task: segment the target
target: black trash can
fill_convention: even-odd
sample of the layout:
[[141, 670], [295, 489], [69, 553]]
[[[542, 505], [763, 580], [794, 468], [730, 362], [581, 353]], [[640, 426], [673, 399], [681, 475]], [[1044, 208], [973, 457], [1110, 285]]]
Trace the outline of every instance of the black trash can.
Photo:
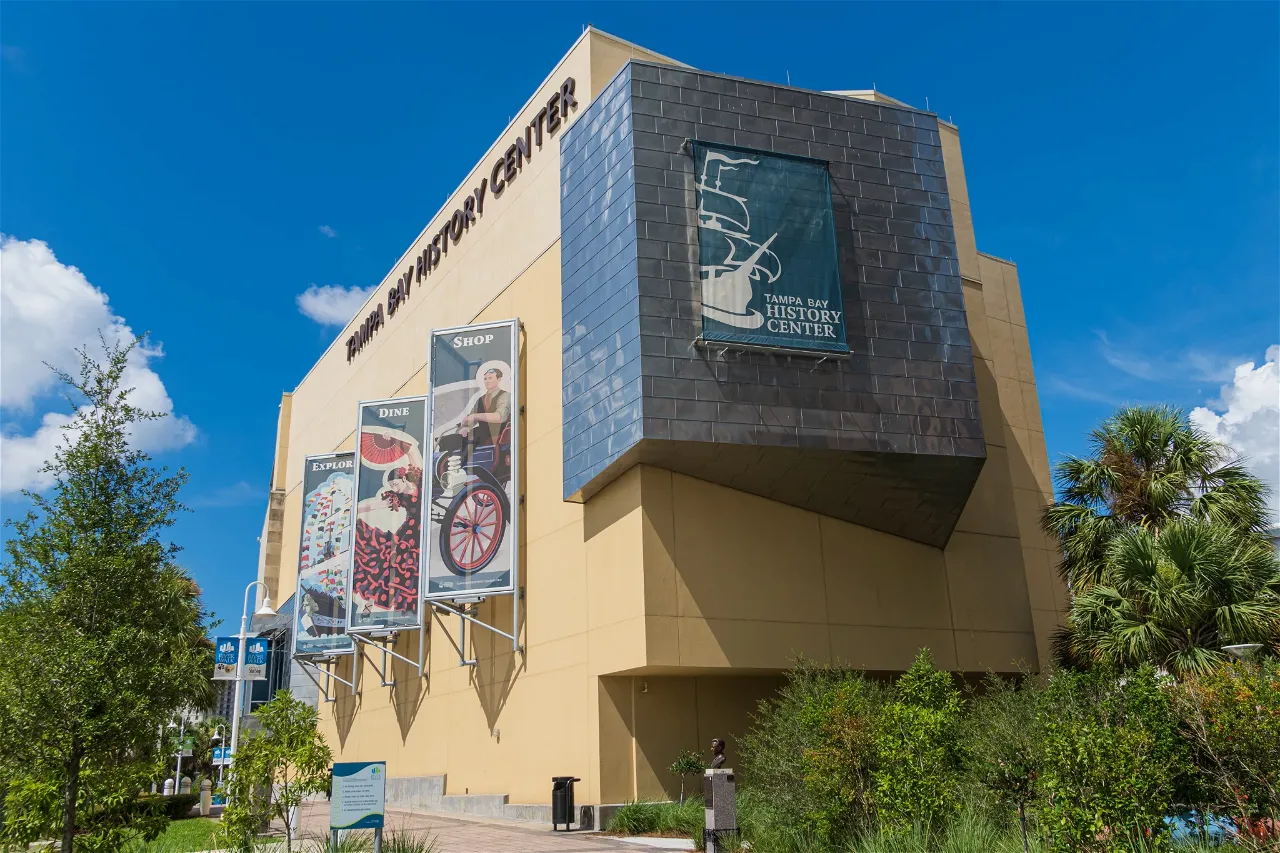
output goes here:
[[553, 784], [552, 793], [552, 807], [553, 831], [558, 830], [559, 825], [563, 823], [567, 832], [574, 821], [575, 804], [574, 799], [574, 783], [581, 780], [575, 777], [567, 776], [555, 776], [552, 780]]

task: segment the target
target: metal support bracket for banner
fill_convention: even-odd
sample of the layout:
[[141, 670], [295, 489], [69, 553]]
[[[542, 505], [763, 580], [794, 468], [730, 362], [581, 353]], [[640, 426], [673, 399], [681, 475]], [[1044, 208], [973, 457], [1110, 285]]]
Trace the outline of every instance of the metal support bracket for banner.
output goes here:
[[[304, 674], [315, 683], [323, 698], [324, 702], [328, 703], [337, 701], [336, 692], [331, 696], [328, 689], [333, 681], [347, 685], [353, 694], [358, 694], [359, 690], [355, 680], [358, 667], [353, 667], [353, 680], [349, 681], [337, 675], [335, 671], [338, 661], [337, 657], [323, 658], [325, 664], [324, 668], [318, 666], [313, 661], [303, 658], [294, 658], [300, 666]], [[324, 676], [325, 681], [322, 683], [308, 670], [312, 670]]]
[[[396, 658], [416, 668], [420, 676], [424, 674], [421, 661], [424, 642], [423, 632], [417, 625], [391, 631], [377, 632], [366, 635], [354, 633], [348, 635], [357, 643], [376, 647], [381, 653], [382, 659], [381, 669], [360, 649], [361, 657], [369, 661], [370, 666], [378, 673], [381, 687], [394, 687], [396, 683], [394, 678], [388, 680], [389, 665], [388, 658]], [[419, 643], [419, 661], [409, 658], [389, 648], [389, 644], [395, 644], [401, 632], [418, 631]]]
[[[466, 625], [469, 621], [474, 625], [488, 630], [512, 641], [513, 652], [523, 653], [524, 649], [519, 643], [517, 636], [484, 622], [472, 615], [469, 609], [484, 599], [476, 599], [465, 601], [455, 601], [456, 607], [437, 600], [429, 601], [432, 607], [459, 617], [459, 642], [453, 643], [459, 655], [459, 666], [478, 666], [477, 658], [466, 658]], [[516, 612], [518, 616], [519, 597], [518, 593], [512, 593]], [[441, 618], [438, 613], [436, 618]]]

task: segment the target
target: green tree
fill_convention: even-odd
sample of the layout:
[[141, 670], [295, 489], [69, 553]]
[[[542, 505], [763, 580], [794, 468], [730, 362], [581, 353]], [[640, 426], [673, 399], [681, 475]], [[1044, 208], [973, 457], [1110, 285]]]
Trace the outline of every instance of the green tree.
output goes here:
[[1074, 592], [1082, 592], [1101, 579], [1108, 546], [1114, 537], [1135, 526], [1157, 532], [1171, 521], [1188, 518], [1213, 521], [1240, 532], [1264, 533], [1268, 523], [1267, 487], [1248, 471], [1230, 448], [1190, 424], [1183, 411], [1166, 406], [1121, 408], [1089, 435], [1090, 454], [1082, 457], [1069, 456], [1055, 467], [1054, 478], [1060, 499], [1046, 509], [1043, 519], [1044, 530], [1059, 541], [1062, 551], [1061, 574]]
[[935, 669], [928, 649], [921, 649], [915, 661], [894, 686], [894, 700], [883, 709], [876, 731], [877, 767], [873, 774], [876, 813], [884, 827], [893, 833], [907, 832], [919, 827], [929, 829], [943, 824], [959, 807], [958, 789], [963, 760], [961, 733], [961, 698], [949, 674]]
[[1176, 675], [1203, 674], [1225, 660], [1225, 645], [1258, 642], [1274, 647], [1280, 639], [1280, 561], [1268, 540], [1251, 534], [1244, 535], [1218, 522], [1179, 518], [1168, 522], [1160, 531], [1136, 526], [1118, 534], [1109, 544], [1098, 581], [1073, 598], [1069, 613], [1070, 631], [1067, 638], [1071, 659], [1093, 665], [1102, 664], [1114, 669], [1150, 662]]
[[702, 757], [699, 753], [689, 750], [684, 750], [679, 754], [674, 762], [669, 767], [669, 772], [680, 777], [680, 789], [679, 802], [683, 804], [685, 797], [685, 778], [690, 775], [701, 774], [706, 768], [706, 764]]
[[128, 444], [134, 429], [163, 416], [134, 407], [121, 383], [131, 353], [141, 342], [104, 344], [101, 361], [82, 350], [78, 377], [60, 373], [77, 411], [52, 459], [43, 469], [55, 478], [50, 496], [24, 492], [33, 508], [13, 526], [0, 576], [0, 763], [0, 781], [7, 785], [5, 834], [13, 842], [60, 834], [63, 853], [72, 853], [79, 833], [89, 849], [112, 849], [134, 833], [159, 831], [136, 796], [156, 775], [156, 729], [185, 706], [205, 706], [211, 699], [209, 672], [211, 653], [199, 590], [174, 560], [178, 549], [161, 538], [181, 508], [177, 495], [187, 476], [151, 466], [149, 457]]
[[227, 785], [229, 802], [224, 812], [219, 836], [222, 841], [239, 850], [252, 850], [254, 836], [262, 825], [273, 819], [282, 820], [285, 826], [285, 852], [290, 853], [293, 837], [290, 814], [308, 795], [329, 790], [332, 754], [323, 737], [317, 730], [317, 711], [282, 689], [273, 699], [253, 713], [261, 729], [242, 732]]

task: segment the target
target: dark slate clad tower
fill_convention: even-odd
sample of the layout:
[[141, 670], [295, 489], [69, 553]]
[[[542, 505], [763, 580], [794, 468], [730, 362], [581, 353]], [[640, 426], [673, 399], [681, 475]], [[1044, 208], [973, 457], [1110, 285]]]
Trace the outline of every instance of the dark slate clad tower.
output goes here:
[[[931, 114], [849, 98], [632, 61], [562, 136], [562, 200], [564, 496], [583, 501], [636, 463], [650, 464], [932, 545], [946, 545], [986, 457], [937, 120]], [[840, 274], [851, 356], [825, 358], [743, 350], [702, 342], [697, 219], [691, 139], [826, 161], [831, 178]]]

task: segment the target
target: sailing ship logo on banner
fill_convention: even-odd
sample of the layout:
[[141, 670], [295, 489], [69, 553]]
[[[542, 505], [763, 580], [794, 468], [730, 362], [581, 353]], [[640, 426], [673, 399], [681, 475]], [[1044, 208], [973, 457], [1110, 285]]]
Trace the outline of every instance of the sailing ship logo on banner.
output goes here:
[[754, 292], [753, 282], [764, 280], [769, 285], [782, 275], [782, 263], [770, 247], [779, 234], [774, 233], [762, 242], [753, 241], [750, 232], [751, 219], [746, 197], [732, 194], [722, 188], [722, 174], [757, 165], [761, 160], [746, 157], [734, 158], [717, 151], [708, 151], [696, 187], [701, 240], [723, 240], [711, 247], [717, 262], [699, 266], [702, 285], [702, 313], [707, 317], [729, 326], [750, 329], [760, 328], [766, 318], [759, 311], [749, 308]]

